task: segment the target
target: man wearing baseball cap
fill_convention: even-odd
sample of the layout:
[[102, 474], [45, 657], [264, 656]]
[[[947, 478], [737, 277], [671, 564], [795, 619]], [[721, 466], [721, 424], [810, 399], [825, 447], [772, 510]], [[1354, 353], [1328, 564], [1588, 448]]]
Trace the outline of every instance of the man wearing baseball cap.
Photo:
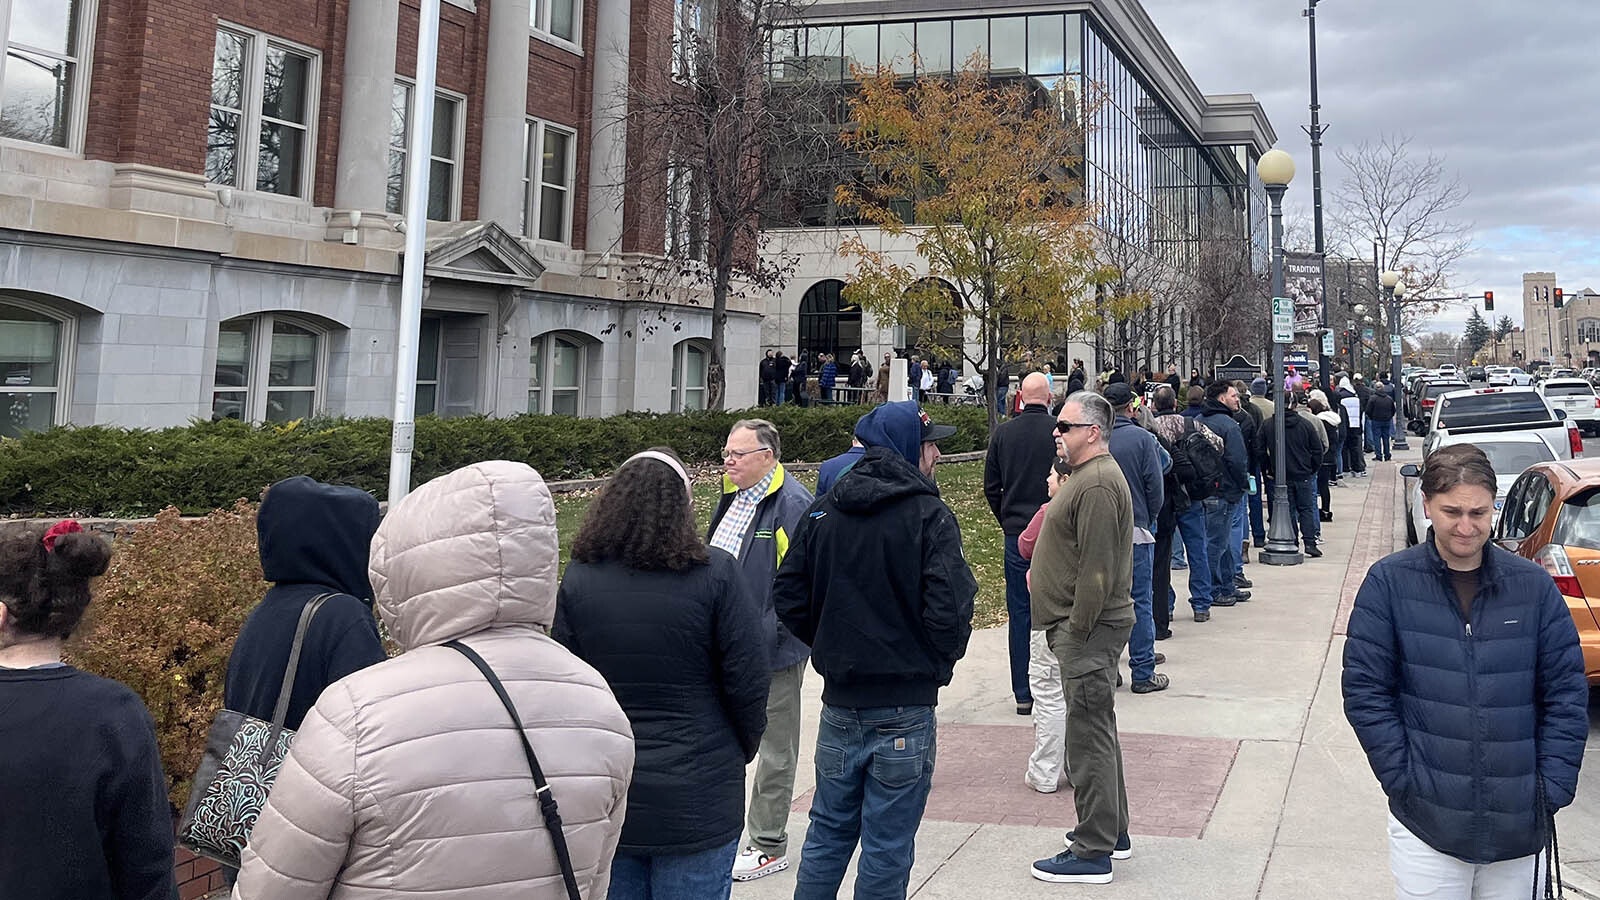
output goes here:
[[858, 842], [861, 849], [855, 888], [857, 896], [905, 897], [917, 832], [931, 786], [936, 748], [935, 704], [967, 647], [977, 583], [964, 557], [958, 523], [931, 477], [940, 454], [936, 442], [954, 435], [956, 428], [932, 423], [913, 401], [882, 404], [858, 421], [855, 433], [866, 452], [804, 515], [773, 584], [773, 600], [783, 626], [812, 649], [812, 664], [824, 681], [816, 756], [816, 782], [794, 898], [835, 898]]

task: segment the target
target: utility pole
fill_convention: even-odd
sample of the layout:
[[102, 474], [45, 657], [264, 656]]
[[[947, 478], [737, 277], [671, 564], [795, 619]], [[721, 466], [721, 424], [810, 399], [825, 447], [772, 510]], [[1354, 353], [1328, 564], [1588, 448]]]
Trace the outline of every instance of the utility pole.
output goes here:
[[1321, 284], [1319, 290], [1319, 380], [1324, 391], [1331, 397], [1329, 356], [1321, 352], [1321, 333], [1327, 329], [1327, 264], [1325, 243], [1321, 156], [1322, 136], [1326, 132], [1320, 121], [1320, 111], [1316, 46], [1316, 8], [1319, 0], [1308, 0], [1309, 5], [1303, 14], [1309, 20], [1310, 104], [1311, 125], [1306, 130], [1310, 138], [1313, 183], [1315, 252], [1319, 260]]

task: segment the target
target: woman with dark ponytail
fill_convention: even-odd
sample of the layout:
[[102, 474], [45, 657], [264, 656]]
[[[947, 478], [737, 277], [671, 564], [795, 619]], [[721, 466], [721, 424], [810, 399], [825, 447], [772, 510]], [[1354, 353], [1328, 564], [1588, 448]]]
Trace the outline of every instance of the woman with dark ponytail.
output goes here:
[[0, 897], [76, 900], [168, 900], [178, 895], [173, 875], [173, 820], [152, 721], [141, 699], [121, 684], [77, 670], [61, 661], [62, 644], [77, 628], [90, 602], [90, 579], [105, 573], [111, 553], [108, 543], [68, 519], [46, 530], [43, 526], [17, 528], [0, 535], [0, 848]]

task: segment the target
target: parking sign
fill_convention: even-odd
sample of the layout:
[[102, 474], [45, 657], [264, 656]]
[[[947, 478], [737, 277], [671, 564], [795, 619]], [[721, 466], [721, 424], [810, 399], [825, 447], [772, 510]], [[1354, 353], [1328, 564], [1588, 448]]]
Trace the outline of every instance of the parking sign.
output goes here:
[[1275, 297], [1272, 302], [1272, 311], [1273, 339], [1274, 343], [1288, 344], [1293, 342], [1294, 336], [1294, 309], [1293, 302], [1289, 298]]

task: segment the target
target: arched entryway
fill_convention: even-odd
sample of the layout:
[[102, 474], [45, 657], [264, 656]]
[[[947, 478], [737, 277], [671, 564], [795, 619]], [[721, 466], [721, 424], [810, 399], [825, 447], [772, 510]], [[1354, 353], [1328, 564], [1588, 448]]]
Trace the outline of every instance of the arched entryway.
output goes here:
[[802, 354], [828, 353], [847, 360], [853, 351], [860, 348], [862, 343], [862, 316], [860, 306], [847, 303], [841, 295], [846, 283], [836, 279], [827, 279], [812, 285], [802, 297], [799, 310], [799, 333], [798, 348]]

